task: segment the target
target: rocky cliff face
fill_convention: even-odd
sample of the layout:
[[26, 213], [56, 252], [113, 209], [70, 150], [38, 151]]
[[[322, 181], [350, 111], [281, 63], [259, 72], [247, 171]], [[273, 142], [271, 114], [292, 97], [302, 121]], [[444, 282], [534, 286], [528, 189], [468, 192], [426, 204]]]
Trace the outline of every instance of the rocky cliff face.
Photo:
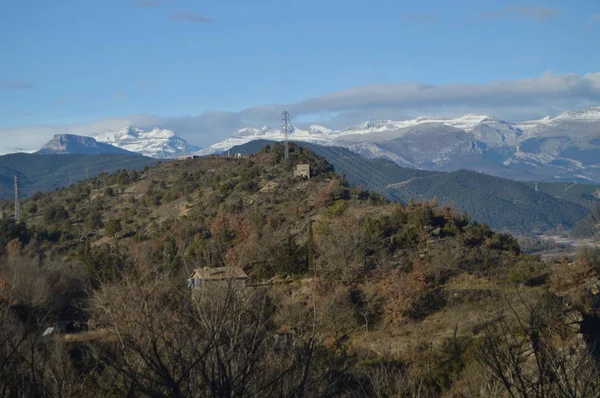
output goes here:
[[56, 134], [54, 138], [41, 148], [37, 153], [40, 154], [79, 154], [88, 155], [111, 154], [133, 154], [133, 153], [124, 149], [96, 141], [94, 138], [68, 134]]

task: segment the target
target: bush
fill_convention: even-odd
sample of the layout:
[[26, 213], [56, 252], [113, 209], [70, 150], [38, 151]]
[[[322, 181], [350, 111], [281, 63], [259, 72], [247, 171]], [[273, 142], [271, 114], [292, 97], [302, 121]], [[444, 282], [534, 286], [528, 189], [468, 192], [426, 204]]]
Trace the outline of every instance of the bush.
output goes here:
[[56, 204], [46, 208], [43, 214], [43, 218], [46, 223], [52, 223], [59, 222], [65, 220], [69, 218], [69, 214], [63, 205]]
[[585, 265], [590, 267], [595, 270], [596, 273], [600, 274], [600, 249], [596, 248], [588, 247], [581, 247], [578, 251], [577, 256], [578, 262]]
[[348, 207], [348, 202], [344, 200], [337, 200], [337, 201], [332, 204], [334, 205], [332, 205], [326, 209], [326, 214], [330, 216], [331, 217], [339, 217], [343, 215], [347, 209]]
[[105, 233], [109, 235], [115, 236], [118, 233], [122, 231], [122, 226], [120, 220], [116, 219], [112, 219], [107, 222], [105, 228]]
[[29, 233], [24, 223], [17, 223], [13, 220], [8, 219], [0, 220], [0, 247], [4, 247], [10, 241], [17, 238], [23, 243], [29, 243]]
[[43, 198], [43, 193], [39, 191], [36, 191], [31, 197], [32, 200], [34, 201], [38, 201]]

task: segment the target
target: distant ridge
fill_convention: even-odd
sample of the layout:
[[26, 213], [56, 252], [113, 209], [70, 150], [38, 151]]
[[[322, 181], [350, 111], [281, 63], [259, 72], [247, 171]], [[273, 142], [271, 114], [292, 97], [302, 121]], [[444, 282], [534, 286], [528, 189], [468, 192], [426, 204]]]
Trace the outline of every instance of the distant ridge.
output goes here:
[[135, 154], [110, 154], [92, 155], [70, 154], [34, 154], [18, 153], [0, 156], [0, 199], [9, 199], [13, 197], [13, 179], [15, 175], [19, 177], [20, 188], [22, 196], [27, 197], [38, 191], [47, 192], [76, 183], [89, 177], [94, 177], [101, 173], [111, 173], [121, 169], [136, 170], [155, 165], [159, 160], [146, 157]]
[[89, 155], [112, 154], [120, 154], [135, 155], [135, 153], [112, 145], [98, 142], [94, 138], [70, 134], [56, 134], [53, 139], [43, 146], [40, 150], [35, 153], [40, 154], [74, 154]]

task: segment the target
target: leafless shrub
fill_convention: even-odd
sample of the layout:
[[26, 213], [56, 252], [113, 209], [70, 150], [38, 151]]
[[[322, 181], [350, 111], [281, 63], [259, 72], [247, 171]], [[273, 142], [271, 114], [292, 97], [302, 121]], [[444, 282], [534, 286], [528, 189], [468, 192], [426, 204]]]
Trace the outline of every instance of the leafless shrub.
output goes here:
[[557, 312], [555, 307], [542, 300], [534, 305], [521, 301], [526, 311], [524, 316], [514, 307], [510, 305], [511, 315], [517, 322], [513, 322], [507, 317], [502, 317], [496, 325], [486, 328], [486, 337], [479, 356], [480, 362], [493, 380], [501, 384], [505, 394], [511, 397], [584, 397], [597, 396], [600, 392], [599, 374], [594, 362], [584, 344], [568, 327], [562, 318], [555, 318]]

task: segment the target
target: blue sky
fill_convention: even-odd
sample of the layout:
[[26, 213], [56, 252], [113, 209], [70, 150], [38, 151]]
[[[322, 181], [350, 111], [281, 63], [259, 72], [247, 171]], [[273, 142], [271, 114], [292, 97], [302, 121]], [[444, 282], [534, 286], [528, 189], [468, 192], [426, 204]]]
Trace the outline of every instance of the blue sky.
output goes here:
[[[494, 112], [504, 117], [525, 118], [571, 106], [600, 105], [600, 0], [527, 1], [445, 0], [400, 1], [396, 0], [143, 0], [1, 0], [0, 11], [0, 134], [21, 126], [84, 123], [117, 116], [149, 114], [165, 118], [194, 117], [225, 119], [233, 129], [244, 122], [256, 124], [269, 121], [265, 113], [277, 114], [281, 107], [289, 106], [297, 119], [326, 119], [344, 114], [343, 124], [367, 117], [399, 117], [423, 113]], [[405, 99], [397, 101], [397, 87], [409, 90], [435, 87], [444, 92], [433, 98], [427, 97], [412, 105]], [[465, 100], [461, 94], [466, 88], [484, 89], [487, 101]], [[522, 79], [531, 79], [535, 90], [521, 94]], [[545, 103], [538, 98], [548, 88], [554, 91]], [[215, 133], [217, 128], [206, 122], [200, 130]], [[515, 90], [493, 97], [506, 86], [505, 82]]]

